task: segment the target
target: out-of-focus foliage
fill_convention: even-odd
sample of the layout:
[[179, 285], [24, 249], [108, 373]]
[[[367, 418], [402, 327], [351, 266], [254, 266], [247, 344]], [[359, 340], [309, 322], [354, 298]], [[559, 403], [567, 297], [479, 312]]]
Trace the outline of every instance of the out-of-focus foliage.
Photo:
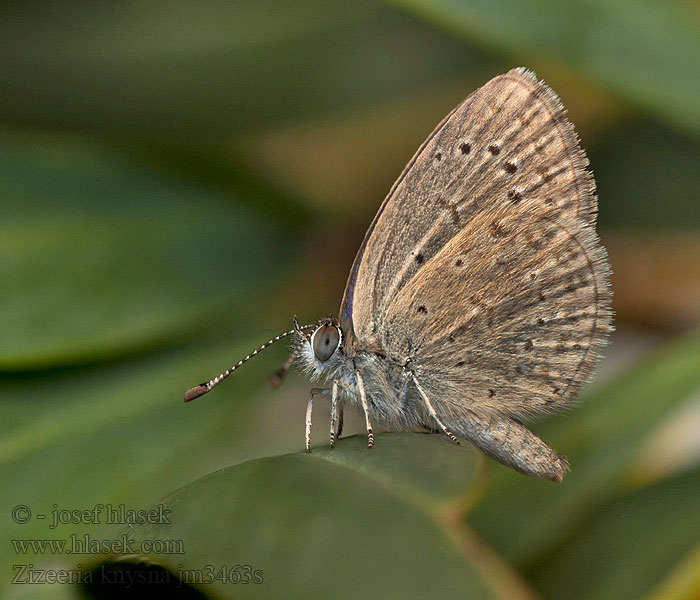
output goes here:
[[[700, 112], [700, 14], [691, 2], [558, 2], [246, 0], [237, 2], [11, 2], [0, 6], [0, 409], [0, 512], [7, 538], [0, 547], [2, 597], [78, 597], [77, 585], [10, 585], [14, 564], [67, 569], [99, 558], [36, 550], [23, 554], [9, 540], [68, 539], [73, 535], [116, 540], [122, 527], [71, 523], [52, 529], [35, 515], [108, 503], [146, 509], [168, 496], [176, 515], [168, 529], [128, 529], [134, 539], [169, 537], [184, 540], [186, 554], [149, 557], [172, 569], [247, 564], [264, 571], [264, 584], [199, 586], [218, 597], [409, 597], [536, 598], [692, 598], [700, 596], [697, 445], [700, 354], [696, 332], [700, 319]], [[183, 406], [183, 390], [224, 370], [264, 340], [289, 328], [294, 312], [306, 321], [336, 310], [355, 251], [382, 198], [430, 129], [468, 93], [498, 73], [520, 65], [531, 68], [561, 95], [591, 160], [599, 190], [601, 235], [610, 252], [618, 329], [601, 367], [607, 379], [594, 385], [572, 412], [535, 425], [539, 433], [572, 461], [572, 471], [560, 485], [530, 480], [434, 435], [380, 435], [371, 454], [361, 436], [342, 441], [333, 453], [326, 446], [327, 412], [320, 398], [315, 405], [313, 455], [300, 455], [307, 384], [293, 375], [275, 395], [264, 387], [265, 376], [285, 360], [284, 348], [271, 348], [207, 397]], [[9, 517], [16, 505], [28, 505], [35, 518], [21, 525]], [[642, 347], [663, 345], [642, 359]], [[348, 432], [361, 431], [349, 414]]]

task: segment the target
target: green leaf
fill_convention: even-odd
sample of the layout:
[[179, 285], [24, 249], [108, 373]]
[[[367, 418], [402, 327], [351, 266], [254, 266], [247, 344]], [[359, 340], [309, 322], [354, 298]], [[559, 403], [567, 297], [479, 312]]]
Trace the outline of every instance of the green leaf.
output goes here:
[[590, 517], [619, 492], [627, 474], [650, 435], [666, 415], [700, 385], [700, 339], [696, 336], [689, 336], [675, 341], [633, 367], [630, 371], [587, 395], [573, 412], [536, 428], [539, 434], [555, 448], [569, 457], [572, 470], [560, 485], [550, 486], [512, 474], [494, 465], [494, 480], [481, 501], [468, 516], [468, 520], [483, 537], [510, 560], [526, 570], [546, 562], [560, 543], [582, 527]]
[[[614, 499], [579, 526], [575, 535], [559, 546], [546, 562], [530, 575], [538, 590], [548, 599], [624, 600], [642, 598], [654, 593], [656, 586], [662, 587], [656, 598], [670, 598], [671, 589], [663, 584], [666, 577], [670, 575], [675, 579], [685, 578], [684, 571], [695, 578], [695, 595], [700, 587], [696, 560], [700, 546], [700, 511], [697, 506], [700, 495], [700, 469], [696, 469]], [[692, 589], [687, 588], [675, 598], [693, 598]]]
[[[215, 572], [238, 565], [247, 565], [263, 574], [261, 584], [236, 585], [217, 581], [197, 587], [215, 597], [355, 598], [367, 595], [377, 597], [430, 598], [438, 588], [443, 597], [487, 598], [523, 596], [524, 588], [504, 594], [504, 585], [513, 583], [512, 574], [483, 566], [489, 550], [478, 546], [449, 521], [441, 520], [422, 500], [417, 502], [414, 494], [450, 498], [459, 488], [464, 492], [473, 484], [478, 456], [473, 449], [454, 446], [443, 437], [417, 434], [386, 434], [378, 437], [375, 450], [367, 451], [365, 436], [340, 440], [335, 451], [315, 451], [310, 455], [286, 455], [262, 459], [220, 470], [181, 489], [163, 502], [171, 512], [170, 524], [148, 524], [128, 530], [137, 547], [144, 541], [159, 539], [182, 540], [185, 554], [143, 554], [176, 574], [184, 569], [205, 572], [210, 564]], [[416, 464], [413, 471], [406, 466]]]
[[[246, 435], [256, 390], [266, 391], [265, 375], [280, 363], [285, 349], [279, 348], [247, 365], [245, 375], [232, 378], [204, 399], [188, 404], [182, 402], [185, 389], [226, 367], [258, 344], [258, 340], [199, 351], [194, 350], [88, 369], [3, 377], [0, 401], [0, 513], [6, 517], [2, 528], [6, 538], [0, 549], [0, 581], [3, 587], [10, 581], [12, 564], [72, 567], [79, 560], [66, 552], [41, 552], [15, 553], [8, 540], [45, 539], [69, 540], [72, 534], [107, 540], [112, 529], [103, 518], [98, 524], [70, 523], [50, 529], [52, 510], [88, 510], [98, 504], [125, 505], [133, 509], [147, 508], [165, 494], [218, 467], [262, 452]], [[27, 505], [35, 516], [25, 525], [9, 520], [13, 506]], [[303, 411], [299, 413], [298, 428], [299, 448], [303, 434]], [[19, 594], [23, 586], [7, 586]]]
[[54, 137], [32, 138], [6, 136], [0, 146], [0, 194], [3, 198], [3, 218], [0, 227], [0, 288], [2, 292], [0, 370], [31, 369], [93, 361], [158, 346], [182, 337], [215, 320], [224, 309], [233, 310], [254, 293], [260, 293], [292, 256], [281, 224], [266, 222], [251, 211], [206, 189], [138, 169], [121, 158], [76, 140], [61, 143]]
[[679, 3], [666, 3], [632, 0], [583, 0], [561, 3], [544, 0], [497, 2], [486, 0], [391, 0], [392, 4], [401, 6], [466, 38], [515, 55], [519, 63], [525, 55], [567, 63], [586, 77], [602, 84], [632, 103], [646, 108], [682, 127], [700, 134], [700, 116], [697, 110], [697, 100], [700, 96], [700, 75], [697, 58], [700, 54], [700, 38], [697, 34], [696, 15]]

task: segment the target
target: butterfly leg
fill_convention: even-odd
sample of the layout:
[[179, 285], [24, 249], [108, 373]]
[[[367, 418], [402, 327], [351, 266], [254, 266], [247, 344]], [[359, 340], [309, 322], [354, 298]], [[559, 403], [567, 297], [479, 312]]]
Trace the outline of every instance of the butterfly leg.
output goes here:
[[443, 423], [439, 418], [427, 394], [422, 386], [414, 375], [412, 375], [412, 379], [424, 401], [427, 408], [430, 414], [440, 427], [445, 434], [449, 437], [451, 441], [458, 445], [460, 444], [459, 440], [456, 437]]
[[344, 408], [341, 402], [338, 407], [337, 430], [336, 439], [340, 439], [343, 431], [344, 415]]
[[361, 401], [365, 416], [368, 439], [368, 449], [373, 448], [374, 440], [373, 432], [369, 414], [369, 407], [364, 385], [364, 380], [359, 370], [355, 370], [355, 374], [360, 395]]
[[567, 458], [553, 449], [518, 421], [499, 415], [484, 417], [469, 411], [469, 416], [458, 424], [458, 433], [467, 438], [486, 454], [526, 475], [544, 478], [557, 482], [561, 481], [569, 466]]
[[[338, 385], [337, 381], [333, 381], [332, 388], [331, 408], [330, 425], [330, 447], [334, 449], [336, 436], [336, 425], [338, 418]], [[339, 431], [338, 436], [341, 435]]]
[[329, 390], [325, 388], [313, 388], [310, 392], [306, 410], [305, 443], [306, 452], [311, 452], [311, 437], [312, 415], [312, 408], [314, 395], [319, 394], [327, 394]]

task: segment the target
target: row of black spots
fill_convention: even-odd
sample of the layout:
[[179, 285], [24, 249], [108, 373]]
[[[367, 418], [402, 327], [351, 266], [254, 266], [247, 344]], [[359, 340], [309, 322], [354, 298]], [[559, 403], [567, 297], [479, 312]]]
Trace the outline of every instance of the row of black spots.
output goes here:
[[[472, 152], [472, 144], [468, 141], [462, 140], [458, 142], [457, 148], [460, 154], [464, 156], [470, 155]], [[512, 160], [505, 160], [502, 165], [503, 170], [509, 174], [513, 174], [517, 172], [518, 167], [516, 162]], [[487, 151], [493, 156], [498, 156], [501, 152], [502, 143], [499, 141], [494, 141], [487, 146]]]
[[[501, 153], [503, 145], [508, 146], [511, 140], [511, 137], [517, 135], [517, 130], [507, 140], [495, 140], [490, 142], [486, 147], [486, 151], [493, 156], [497, 156]], [[486, 199], [490, 205], [493, 195], [497, 193], [500, 183], [496, 178], [491, 178], [490, 184], [480, 190], [480, 196]], [[472, 174], [477, 180], [481, 180], [492, 167], [492, 162], [487, 160], [477, 162], [476, 170]], [[469, 144], [463, 149], [468, 151], [463, 154], [475, 154], [476, 148], [474, 144]], [[465, 142], [459, 142], [460, 145]]]
[[[507, 160], [502, 163], [502, 168], [506, 173], [511, 174], [515, 174], [519, 168], [515, 160]], [[498, 156], [501, 152], [501, 142], [496, 141], [488, 145], [487, 149], [490, 154], [494, 156]]]

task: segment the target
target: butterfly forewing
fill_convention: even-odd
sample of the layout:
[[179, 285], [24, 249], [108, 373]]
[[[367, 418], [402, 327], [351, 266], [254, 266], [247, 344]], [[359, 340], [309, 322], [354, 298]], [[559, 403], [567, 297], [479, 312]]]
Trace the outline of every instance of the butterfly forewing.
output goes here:
[[592, 178], [586, 170], [587, 160], [555, 94], [526, 70], [518, 69], [496, 78], [472, 94], [445, 119], [416, 154], [388, 196], [368, 232], [351, 273], [341, 311], [362, 346], [376, 344], [392, 360], [403, 364], [409, 359], [432, 393], [447, 402], [469, 401], [513, 415], [545, 412], [572, 395], [591, 373], [610, 326], [610, 301], [605, 254], [594, 231], [597, 206]]

